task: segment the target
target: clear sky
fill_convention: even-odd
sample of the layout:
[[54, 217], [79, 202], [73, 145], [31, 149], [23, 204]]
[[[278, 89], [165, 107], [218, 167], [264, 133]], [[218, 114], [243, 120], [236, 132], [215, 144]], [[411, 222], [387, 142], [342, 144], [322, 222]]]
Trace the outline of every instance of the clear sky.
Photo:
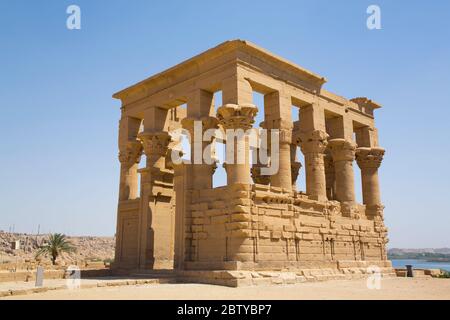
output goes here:
[[[260, 1], [154, 1], [62, 1], [35, 1], [1, 0], [0, 6], [0, 229], [7, 230], [14, 225], [15, 231], [31, 233], [41, 224], [41, 232], [61, 232], [77, 235], [113, 235], [115, 231], [119, 170], [117, 136], [120, 102], [111, 98], [112, 93], [227, 40], [239, 38], [249, 40], [327, 78], [326, 89], [347, 97], [368, 96], [384, 106], [375, 113], [381, 144], [387, 151], [380, 172], [382, 198], [385, 205], [385, 218], [390, 234], [390, 247], [450, 247], [450, 211], [447, 201], [450, 197], [449, 143], [450, 91], [450, 2], [446, 1]], [[376, 3], [381, 9], [381, 30], [370, 30], [366, 27], [367, 7]], [[68, 30], [66, 9], [71, 3], [81, 7], [81, 30]]]

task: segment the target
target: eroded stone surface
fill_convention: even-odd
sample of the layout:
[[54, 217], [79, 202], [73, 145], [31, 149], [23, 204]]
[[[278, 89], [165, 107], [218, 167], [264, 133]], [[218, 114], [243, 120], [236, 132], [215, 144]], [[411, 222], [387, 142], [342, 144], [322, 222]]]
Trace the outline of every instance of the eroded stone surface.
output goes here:
[[[235, 286], [262, 283], [292, 283], [313, 280], [325, 280], [361, 274], [370, 266], [378, 266], [383, 273], [392, 274], [392, 268], [386, 256], [387, 230], [384, 226], [377, 173], [385, 151], [379, 147], [373, 112], [379, 105], [366, 98], [345, 99], [323, 89], [324, 78], [274, 55], [246, 41], [236, 40], [226, 42], [193, 58], [115, 94], [122, 104], [119, 138], [120, 158], [122, 165], [118, 212], [115, 269], [122, 270], [176, 269], [185, 273], [182, 278], [205, 282], [212, 278], [218, 283]], [[167, 133], [171, 130], [183, 127], [193, 133], [193, 121], [200, 120], [207, 128], [234, 129], [246, 130], [254, 126], [254, 116], [263, 107], [253, 105], [253, 90], [264, 94], [264, 120], [260, 127], [279, 130], [279, 172], [269, 177], [261, 176], [262, 164], [225, 164], [228, 186], [212, 188], [215, 164], [173, 164], [168, 159], [174, 142]], [[354, 159], [362, 171], [363, 204], [356, 203], [354, 191]], [[222, 90], [222, 106], [215, 112], [213, 92]], [[295, 181], [305, 175], [306, 191], [296, 190]], [[146, 167], [138, 170], [137, 162], [142, 153], [146, 156]], [[297, 108], [300, 121], [293, 122], [291, 116], [292, 107]], [[297, 161], [296, 154], [298, 147], [304, 153], [305, 163]], [[247, 155], [251, 145], [246, 141], [242, 145]], [[209, 146], [208, 141], [197, 146], [203, 151]], [[138, 196], [138, 178], [139, 173], [141, 186]], [[272, 149], [273, 140], [267, 148]], [[299, 172], [302, 166], [306, 173]]]

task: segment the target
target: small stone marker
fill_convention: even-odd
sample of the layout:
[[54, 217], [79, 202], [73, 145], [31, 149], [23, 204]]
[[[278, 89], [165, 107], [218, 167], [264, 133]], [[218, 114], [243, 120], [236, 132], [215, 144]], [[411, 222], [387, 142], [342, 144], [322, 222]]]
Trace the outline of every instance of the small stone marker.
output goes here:
[[20, 240], [14, 240], [16, 241], [12, 241], [11, 244], [11, 249], [15, 250], [19, 250], [21, 248], [20, 244]]
[[72, 265], [67, 268], [66, 273], [67, 274], [66, 287], [69, 289], [79, 289], [81, 286], [81, 272], [79, 268], [79, 267]]
[[37, 267], [36, 275], [36, 279], [35, 286], [37, 287], [41, 287], [43, 286], [44, 274], [44, 268], [40, 266]]

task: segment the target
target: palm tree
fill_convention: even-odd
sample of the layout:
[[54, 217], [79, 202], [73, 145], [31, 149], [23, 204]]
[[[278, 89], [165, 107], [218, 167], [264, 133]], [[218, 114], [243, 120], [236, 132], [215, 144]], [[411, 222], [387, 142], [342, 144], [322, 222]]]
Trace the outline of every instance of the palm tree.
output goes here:
[[47, 244], [40, 248], [36, 254], [36, 258], [43, 254], [47, 254], [51, 255], [52, 264], [55, 265], [57, 257], [63, 252], [68, 252], [68, 253], [76, 251], [75, 247], [73, 247], [71, 242], [67, 240], [66, 236], [63, 234], [56, 233], [54, 234], [49, 234]]

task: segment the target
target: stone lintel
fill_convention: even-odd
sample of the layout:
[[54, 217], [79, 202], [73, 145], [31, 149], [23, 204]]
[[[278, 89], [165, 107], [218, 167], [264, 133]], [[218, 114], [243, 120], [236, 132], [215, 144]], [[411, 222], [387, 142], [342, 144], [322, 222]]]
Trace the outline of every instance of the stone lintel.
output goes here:
[[174, 84], [174, 78], [195, 77], [196, 74], [200, 74], [202, 69], [213, 61], [218, 65], [225, 63], [219, 58], [226, 55], [231, 55], [237, 66], [238, 60], [245, 61], [251, 63], [251, 57], [259, 58], [257, 59], [273, 67], [273, 70], [277, 70], [282, 74], [288, 71], [304, 82], [307, 82], [318, 89], [327, 81], [324, 77], [320, 76], [270, 52], [248, 41], [238, 39], [225, 42], [198, 55], [129, 87], [114, 94], [113, 97], [117, 99], [123, 99], [142, 90], [151, 88], [157, 91], [157, 87], [169, 87]]

